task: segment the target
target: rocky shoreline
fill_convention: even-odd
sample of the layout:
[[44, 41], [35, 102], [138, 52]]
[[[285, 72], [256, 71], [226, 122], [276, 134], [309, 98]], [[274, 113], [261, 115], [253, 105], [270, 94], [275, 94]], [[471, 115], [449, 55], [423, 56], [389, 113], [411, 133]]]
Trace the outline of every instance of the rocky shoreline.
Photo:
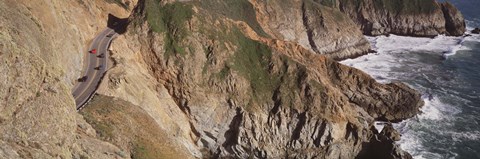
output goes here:
[[462, 15], [453, 5], [448, 2], [437, 2], [434, 0], [400, 0], [397, 2], [381, 0], [369, 0], [358, 2], [343, 0], [325, 0], [317, 2], [303, 1], [300, 3], [281, 3], [271, 2], [267, 4], [252, 0], [252, 2], [259, 17], [257, 19], [261, 26], [267, 33], [275, 38], [296, 42], [316, 53], [324, 55], [337, 60], [357, 57], [369, 53], [370, 48], [369, 44], [363, 35], [377, 36], [393, 34], [405, 36], [422, 37], [434, 37], [441, 34], [452, 36], [462, 36], [466, 30], [465, 21]]

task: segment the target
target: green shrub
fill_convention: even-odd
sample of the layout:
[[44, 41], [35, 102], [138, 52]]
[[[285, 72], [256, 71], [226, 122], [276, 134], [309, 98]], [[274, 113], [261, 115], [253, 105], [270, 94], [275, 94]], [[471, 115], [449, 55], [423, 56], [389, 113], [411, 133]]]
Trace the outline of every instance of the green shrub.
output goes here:
[[[256, 102], [262, 102], [266, 99], [270, 99], [273, 91], [279, 82], [279, 79], [270, 73], [269, 68], [272, 56], [272, 52], [268, 46], [260, 42], [247, 38], [238, 28], [234, 27], [229, 29], [223, 28], [218, 28], [212, 29], [206, 28], [205, 33], [208, 37], [216, 41], [220, 44], [230, 43], [236, 46], [236, 49], [233, 55], [225, 62], [225, 66], [218, 72], [212, 74], [210, 78], [216, 78], [222, 80], [224, 80], [233, 70], [249, 81], [252, 92], [252, 95]], [[205, 64], [203, 72], [208, 72], [206, 71], [209, 61]], [[227, 48], [224, 46], [220, 46], [222, 47]]]
[[158, 0], [146, 0], [146, 14], [148, 23], [152, 31], [166, 34], [165, 35], [164, 45], [166, 59], [171, 55], [178, 54], [185, 55], [185, 48], [181, 44], [182, 40], [188, 35], [185, 27], [185, 23], [192, 18], [193, 13], [192, 6], [186, 3], [177, 2], [166, 4], [163, 7]]
[[86, 111], [82, 111], [81, 113], [84, 117], [87, 122], [92, 125], [93, 128], [95, 129], [98, 136], [107, 141], [113, 139], [114, 135], [114, 127], [110, 124], [112, 123], [106, 123], [103, 121], [96, 119], [92, 113]]
[[336, 0], [321, 0], [320, 3], [321, 4], [328, 7], [335, 7], [336, 5]]
[[269, 47], [266, 45], [248, 38], [243, 35], [238, 29], [233, 31], [235, 36], [237, 40], [237, 44], [238, 48], [234, 55], [233, 64], [232, 69], [239, 72], [244, 77], [249, 80], [254, 97], [260, 102], [266, 99], [270, 99], [273, 91], [278, 84], [279, 80], [278, 78], [270, 74], [269, 69], [269, 65], [271, 61], [272, 53]]
[[434, 11], [438, 8], [434, 0], [374, 0], [376, 9], [380, 9], [385, 8], [390, 11], [395, 13], [408, 14], [425, 14], [430, 13]]
[[[386, 9], [388, 11], [392, 13], [401, 14], [426, 14], [431, 13], [437, 9], [438, 9], [438, 5], [435, 2], [435, 0], [372, 0], [375, 9], [380, 10]], [[364, 0], [339, 0], [343, 5], [348, 6], [351, 8], [357, 8], [361, 7], [365, 4]]]

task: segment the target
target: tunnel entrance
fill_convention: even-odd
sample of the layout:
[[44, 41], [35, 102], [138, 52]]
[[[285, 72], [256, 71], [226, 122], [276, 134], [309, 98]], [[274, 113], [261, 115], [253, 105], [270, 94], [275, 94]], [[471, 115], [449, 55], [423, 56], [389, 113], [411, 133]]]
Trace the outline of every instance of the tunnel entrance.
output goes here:
[[107, 27], [112, 29], [118, 34], [122, 34], [126, 32], [128, 24], [129, 24], [128, 18], [121, 18], [117, 17], [112, 14], [108, 14], [108, 16]]

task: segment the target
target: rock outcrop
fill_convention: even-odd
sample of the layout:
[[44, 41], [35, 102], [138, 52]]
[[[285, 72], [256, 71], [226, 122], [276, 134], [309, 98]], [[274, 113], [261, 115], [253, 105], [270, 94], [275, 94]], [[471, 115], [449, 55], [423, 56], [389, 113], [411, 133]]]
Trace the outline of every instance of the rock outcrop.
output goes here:
[[476, 29], [472, 30], [472, 33], [475, 34], [480, 34], [480, 28], [474, 28]]
[[412, 159], [413, 157], [405, 151], [401, 150], [399, 145], [394, 142], [399, 140], [399, 132], [396, 131], [391, 124], [387, 124], [384, 128], [380, 134], [375, 134], [371, 137], [369, 142], [365, 146], [356, 158], [359, 159], [378, 159], [382, 158], [401, 159]]
[[329, 57], [337, 60], [359, 56], [368, 53], [370, 45], [364, 37], [362, 33], [351, 19], [340, 11], [324, 6], [319, 3], [310, 0], [290, 1], [265, 1], [251, 0], [253, 6], [258, 14], [257, 19], [264, 30], [274, 38], [297, 43], [306, 48], [316, 53], [325, 55]]
[[[350, 20], [337, 11], [309, 2], [295, 2], [290, 5], [293, 13], [304, 16], [289, 23], [283, 20], [275, 25], [276, 20], [261, 19], [255, 14], [273, 14], [272, 7], [282, 7], [275, 4], [251, 1], [223, 1], [161, 2], [153, 0], [140, 1], [131, 19], [130, 26], [122, 37], [129, 47], [129, 59], [124, 59], [121, 52], [127, 50], [113, 44], [114, 59], [119, 62], [115, 68], [119, 73], [111, 73], [107, 74], [108, 82], [102, 88], [106, 93], [140, 105], [154, 105], [154, 103], [144, 103], [133, 97], [150, 92], [156, 93], [152, 96], [170, 96], [182, 114], [164, 114], [183, 121], [186, 116], [190, 128], [189, 147], [194, 147], [201, 151], [203, 157], [264, 158], [311, 158], [315, 157], [330, 158], [354, 158], [365, 148], [372, 143], [372, 139], [377, 133], [372, 130], [373, 121], [379, 120], [396, 122], [414, 116], [422, 105], [418, 93], [402, 84], [380, 84], [363, 72], [340, 64], [329, 58], [313, 51], [330, 48], [335, 54], [335, 50], [328, 45], [323, 45], [321, 39], [332, 40], [335, 36], [347, 38], [341, 31], [356, 35], [361, 33], [349, 27], [335, 27], [330, 38], [326, 33], [336, 24], [354, 24]], [[131, 83], [133, 78], [122, 74], [120, 70], [128, 70], [133, 66], [139, 73], [135, 76], [144, 76], [148, 81], [150, 87], [143, 87], [140, 82]], [[364, 38], [351, 37], [353, 39], [341, 39], [335, 43], [350, 43]], [[164, 126], [167, 133], [176, 130], [182, 134], [189, 129], [175, 129], [169, 126]], [[345, 21], [327, 20], [335, 14], [343, 17]], [[323, 23], [328, 27], [309, 28]], [[141, 87], [141, 92], [133, 91], [136, 87]], [[282, 12], [278, 17], [289, 17]], [[318, 19], [314, 17], [324, 17], [324, 21]], [[273, 9], [279, 13], [283, 9]], [[384, 144], [393, 146], [393, 142]], [[302, 22], [312, 23], [306, 25]]]
[[466, 25], [463, 16], [458, 9], [454, 7], [451, 3], [447, 2], [443, 2], [445, 3], [441, 3], [441, 7], [444, 14], [445, 20], [446, 22], [445, 27], [448, 34], [447, 35], [459, 36], [464, 34], [466, 30]]
[[465, 30], [465, 22], [462, 15], [454, 6], [447, 2], [441, 3], [437, 2], [434, 0], [398, 0], [394, 1], [388, 0], [366, 0], [362, 1], [340, 0], [324, 0], [320, 2], [323, 3], [330, 4], [331, 7], [336, 8], [348, 15], [360, 26], [364, 34], [373, 36], [380, 35], [393, 34], [411, 36], [433, 37], [440, 34], [444, 34], [452, 36], [460, 36], [464, 34]]

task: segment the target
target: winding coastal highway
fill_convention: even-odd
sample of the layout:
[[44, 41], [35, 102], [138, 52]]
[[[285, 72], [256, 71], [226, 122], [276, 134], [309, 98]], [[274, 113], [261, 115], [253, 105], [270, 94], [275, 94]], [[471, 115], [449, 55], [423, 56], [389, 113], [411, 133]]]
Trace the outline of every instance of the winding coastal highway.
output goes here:
[[[86, 66], [85, 64], [82, 74], [80, 78], [84, 77], [82, 81], [77, 81], [73, 89], [72, 94], [75, 100], [76, 104], [76, 109], [79, 110], [93, 97], [104, 75], [108, 68], [108, 61], [109, 57], [108, 52], [108, 48], [110, 44], [113, 39], [117, 34], [113, 29], [107, 28], [95, 37], [91, 44], [85, 59]], [[91, 50], [95, 50], [95, 53], [90, 52]]]

